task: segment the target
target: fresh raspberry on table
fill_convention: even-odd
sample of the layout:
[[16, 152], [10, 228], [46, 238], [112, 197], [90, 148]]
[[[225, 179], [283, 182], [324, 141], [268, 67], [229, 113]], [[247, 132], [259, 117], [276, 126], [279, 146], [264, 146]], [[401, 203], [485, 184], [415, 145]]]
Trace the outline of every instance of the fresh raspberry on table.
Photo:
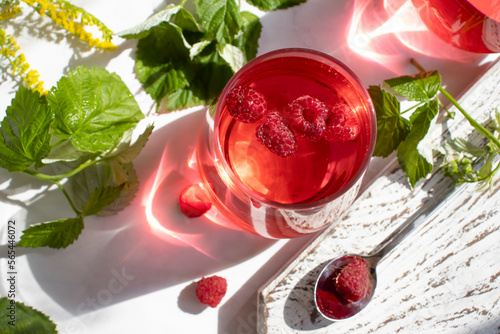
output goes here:
[[219, 276], [213, 275], [215, 276], [205, 277], [198, 281], [196, 287], [196, 295], [201, 303], [207, 305], [213, 308], [217, 306], [220, 302], [226, 293], [227, 289], [227, 282], [225, 278]]
[[226, 97], [226, 105], [229, 112], [233, 117], [242, 122], [247, 123], [252, 123], [257, 121], [262, 118], [267, 111], [267, 102], [263, 95], [255, 90], [249, 87], [237, 86], [239, 87], [232, 88], [228, 93]]
[[210, 209], [212, 205], [205, 191], [199, 184], [194, 184], [184, 188], [179, 197], [179, 203], [181, 211], [188, 217], [198, 217], [202, 215]]
[[342, 297], [348, 301], [353, 302], [359, 301], [365, 297], [368, 291], [370, 285], [369, 276], [369, 268], [366, 262], [363, 259], [359, 258], [354, 261], [349, 263], [343, 267], [342, 266], [340, 273], [336, 277], [335, 282], [337, 291]]
[[306, 95], [298, 98], [289, 104], [287, 108], [289, 120], [292, 127], [299, 134], [310, 140], [318, 140], [322, 137], [326, 124], [326, 120], [329, 109], [327, 105], [317, 98]]
[[295, 136], [284, 121], [283, 119], [277, 112], [273, 111], [266, 115], [257, 129], [256, 134], [258, 141], [274, 153], [281, 157], [286, 157], [293, 156], [297, 149], [297, 144]]
[[344, 103], [340, 103], [333, 106], [327, 118], [326, 124], [326, 128], [324, 132], [324, 136], [326, 140], [331, 141], [350, 141], [355, 139], [358, 135], [360, 131], [360, 127], [358, 122], [355, 117], [354, 113], [349, 106]]

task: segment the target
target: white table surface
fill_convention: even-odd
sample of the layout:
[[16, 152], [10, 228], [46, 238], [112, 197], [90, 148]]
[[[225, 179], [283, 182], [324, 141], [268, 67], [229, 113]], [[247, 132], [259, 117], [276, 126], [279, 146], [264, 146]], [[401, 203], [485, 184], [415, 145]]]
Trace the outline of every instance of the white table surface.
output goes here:
[[[165, 115], [154, 115], [154, 103], [143, 90], [134, 73], [134, 53], [136, 42], [117, 39], [118, 49], [112, 53], [90, 51], [74, 39], [59, 38], [61, 32], [41, 27], [44, 19], [30, 28], [15, 24], [6, 25], [7, 31], [14, 33], [29, 63], [38, 70], [46, 88], [52, 87], [63, 74], [79, 65], [102, 66], [120, 75], [135, 96], [143, 111], [156, 125], [155, 132], [135, 164], [142, 187], [133, 203], [118, 215], [104, 218], [86, 217], [84, 232], [74, 244], [63, 250], [43, 249], [17, 249], [17, 299], [46, 313], [57, 325], [60, 333], [255, 333], [257, 321], [257, 290], [315, 236], [292, 240], [272, 241], [214, 224], [205, 218], [188, 219], [182, 216], [176, 206], [178, 193], [187, 183], [196, 182], [197, 174], [189, 163], [196, 138], [195, 134], [205, 109], [197, 108]], [[351, 22], [356, 21], [356, 28], [371, 22], [378, 13], [372, 8], [358, 17], [359, 10], [368, 0], [310, 0], [300, 6], [272, 13], [262, 13], [242, 3], [242, 7], [260, 15], [263, 26], [258, 54], [284, 47], [307, 47], [328, 53], [344, 62], [358, 74], [366, 86], [379, 84], [385, 79], [399, 75], [415, 73], [408, 60], [414, 56], [426, 69], [437, 69], [443, 76], [445, 85], [452, 94], [459, 95], [486, 70], [497, 57], [471, 54], [449, 47], [435, 38], [419, 24], [411, 24], [407, 17], [398, 22], [393, 20], [374, 33], [364, 34], [352, 28]], [[7, 220], [16, 220], [18, 237], [29, 224], [73, 216], [64, 198], [57, 189], [26, 175], [9, 173], [0, 169], [0, 277], [3, 282], [7, 269]], [[74, 4], [85, 8], [117, 32], [140, 23], [170, 2], [155, 0], [73, 0]], [[208, 308], [200, 305], [194, 294], [195, 281], [214, 273], [228, 279], [228, 291], [218, 308]], [[0, 85], [0, 115], [4, 113], [14, 95], [13, 84], [7, 80]], [[369, 168], [368, 176], [377, 174], [384, 165], [384, 160], [375, 159]], [[393, 27], [408, 30], [400, 40], [393, 32]], [[179, 239], [167, 234], [166, 226], [178, 233]], [[7, 295], [6, 285], [0, 283], [0, 296]], [[415, 51], [415, 37], [422, 48]], [[163, 225], [155, 228], [154, 221]]]

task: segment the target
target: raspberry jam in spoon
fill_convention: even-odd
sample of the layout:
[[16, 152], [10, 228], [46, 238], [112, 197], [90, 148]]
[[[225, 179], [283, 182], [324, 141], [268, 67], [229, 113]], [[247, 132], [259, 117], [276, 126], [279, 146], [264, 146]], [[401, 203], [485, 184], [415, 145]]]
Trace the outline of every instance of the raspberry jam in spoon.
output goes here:
[[457, 188], [451, 186], [442, 188], [425, 204], [413, 215], [404, 222], [372, 251], [366, 256], [351, 254], [340, 256], [328, 262], [318, 276], [314, 290], [314, 299], [316, 308], [322, 316], [331, 321], [346, 319], [355, 315], [367, 306], [373, 296], [377, 282], [376, 267], [380, 260], [411, 232], [418, 226], [425, 222], [429, 216], [433, 215], [443, 204], [464, 190], [466, 186], [462, 185]]

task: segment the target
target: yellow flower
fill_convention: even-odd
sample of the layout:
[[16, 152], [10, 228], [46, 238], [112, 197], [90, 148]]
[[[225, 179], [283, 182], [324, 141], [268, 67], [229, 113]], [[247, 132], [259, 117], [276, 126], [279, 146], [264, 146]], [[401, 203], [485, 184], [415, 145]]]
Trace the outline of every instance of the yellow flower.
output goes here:
[[6, 9], [1, 12], [0, 13], [0, 21], [6, 20], [16, 16], [21, 13], [21, 10], [19, 6], [15, 6]]

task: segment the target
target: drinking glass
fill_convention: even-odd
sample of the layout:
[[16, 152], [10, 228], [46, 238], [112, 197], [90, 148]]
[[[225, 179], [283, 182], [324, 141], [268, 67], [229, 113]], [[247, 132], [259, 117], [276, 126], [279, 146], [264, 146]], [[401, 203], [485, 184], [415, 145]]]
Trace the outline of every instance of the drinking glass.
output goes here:
[[[500, 52], [500, 18], [500, 1], [495, 0], [412, 0], [412, 2], [426, 26], [443, 40], [461, 49], [478, 53], [493, 53]], [[481, 8], [484, 12], [481, 11], [477, 8]]]
[[[219, 97], [209, 108], [197, 142], [197, 162], [202, 182], [215, 208], [234, 224], [244, 230], [269, 238], [291, 238], [303, 236], [323, 229], [340, 217], [356, 198], [361, 181], [372, 155], [376, 138], [376, 117], [370, 96], [359, 78], [345, 65], [331, 56], [310, 49], [290, 48], [269, 52], [254, 59], [241, 68], [227, 84]], [[297, 152], [291, 157], [281, 157], [270, 151], [257, 140], [256, 131], [263, 120], [252, 123], [240, 122], [228, 113], [226, 100], [229, 92], [236, 87], [252, 87], [266, 98], [269, 112], [285, 113], [288, 103], [302, 96], [311, 96], [329, 105], [341, 103], [348, 105], [360, 127], [356, 139], [342, 142], [333, 142], [323, 139], [309, 140], [296, 134]]]

